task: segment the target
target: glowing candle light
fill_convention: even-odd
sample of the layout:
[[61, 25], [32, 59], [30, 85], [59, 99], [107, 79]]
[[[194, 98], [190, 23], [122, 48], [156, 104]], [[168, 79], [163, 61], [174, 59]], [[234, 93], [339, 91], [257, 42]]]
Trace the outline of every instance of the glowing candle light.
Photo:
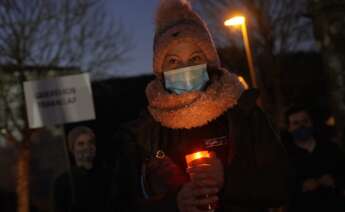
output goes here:
[[[189, 154], [185, 156], [188, 168], [191, 168], [191, 163], [196, 160], [204, 158], [209, 158], [211, 157], [209, 152], [207, 151], [201, 151], [197, 152], [194, 153], [190, 154]], [[215, 203], [208, 204], [204, 206], [199, 206], [198, 208], [204, 211], [213, 212], [215, 211], [215, 207], [216, 208], [218, 203], [217, 202], [213, 202]], [[209, 166], [209, 164], [199, 164], [196, 166]], [[191, 179], [193, 180], [193, 175], [191, 175]], [[205, 196], [208, 197], [208, 195]]]
[[189, 167], [190, 167], [191, 162], [198, 159], [206, 158], [210, 158], [210, 155], [208, 151], [201, 151], [197, 152], [194, 153], [190, 154], [189, 154], [185, 156], [188, 168]]

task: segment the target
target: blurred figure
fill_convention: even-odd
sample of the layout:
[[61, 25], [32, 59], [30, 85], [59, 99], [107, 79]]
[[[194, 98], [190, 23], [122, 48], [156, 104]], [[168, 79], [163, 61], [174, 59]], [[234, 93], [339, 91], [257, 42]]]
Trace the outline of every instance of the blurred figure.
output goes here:
[[72, 155], [76, 165], [57, 178], [54, 187], [54, 199], [53, 197], [54, 205], [54, 211], [63, 212], [74, 211], [108, 211], [110, 202], [109, 199], [109, 192], [110, 172], [100, 167], [95, 167], [94, 164], [96, 153], [95, 135], [92, 130], [86, 127], [76, 127], [69, 132], [68, 137], [68, 148]]
[[285, 141], [291, 165], [294, 170], [296, 175], [296, 179], [290, 199], [289, 211], [297, 212], [301, 211], [324, 211], [330, 211], [335, 212], [340, 211], [344, 212], [344, 200], [342, 194], [344, 187], [344, 157], [343, 153], [337, 145], [327, 140], [319, 140], [316, 136], [311, 117], [306, 108], [297, 106], [289, 109], [286, 113], [286, 118], [288, 129], [288, 135]]

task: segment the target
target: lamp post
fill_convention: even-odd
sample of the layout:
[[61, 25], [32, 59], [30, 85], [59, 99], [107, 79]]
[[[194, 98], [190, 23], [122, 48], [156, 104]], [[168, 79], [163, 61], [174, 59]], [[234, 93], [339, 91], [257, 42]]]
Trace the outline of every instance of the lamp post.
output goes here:
[[246, 21], [244, 16], [236, 16], [234, 17], [229, 19], [224, 22], [225, 26], [241, 26], [241, 28], [244, 44], [245, 50], [249, 68], [252, 85], [254, 88], [258, 88], [257, 82], [255, 69], [254, 68], [252, 55], [249, 40], [247, 30]]

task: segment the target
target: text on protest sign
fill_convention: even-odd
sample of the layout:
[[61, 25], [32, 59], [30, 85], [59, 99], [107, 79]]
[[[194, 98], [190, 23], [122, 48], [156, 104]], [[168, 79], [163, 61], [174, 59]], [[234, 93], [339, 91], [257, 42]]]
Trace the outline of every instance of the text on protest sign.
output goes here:
[[50, 126], [60, 124], [90, 120], [95, 119], [94, 104], [93, 105], [92, 91], [88, 73], [73, 75], [43, 80], [30, 81], [24, 82], [24, 88], [27, 112], [28, 120], [30, 128], [37, 128], [45, 126]]

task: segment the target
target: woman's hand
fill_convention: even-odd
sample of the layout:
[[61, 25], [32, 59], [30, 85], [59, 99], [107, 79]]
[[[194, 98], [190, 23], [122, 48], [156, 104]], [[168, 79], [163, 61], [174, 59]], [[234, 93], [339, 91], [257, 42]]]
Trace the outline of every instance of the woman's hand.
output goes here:
[[180, 212], [203, 212], [197, 207], [208, 205], [218, 201], [217, 192], [218, 194], [218, 189], [214, 188], [201, 188], [197, 186], [192, 182], [187, 182], [189, 183], [184, 184], [179, 192], [177, 196], [177, 202], [178, 208]]
[[162, 159], [156, 159], [152, 160], [147, 163], [146, 178], [147, 183], [148, 183], [152, 193], [157, 194], [165, 193], [168, 191], [174, 191], [180, 188], [184, 184], [189, 181], [188, 176], [185, 172], [172, 161], [169, 157], [166, 157]]

